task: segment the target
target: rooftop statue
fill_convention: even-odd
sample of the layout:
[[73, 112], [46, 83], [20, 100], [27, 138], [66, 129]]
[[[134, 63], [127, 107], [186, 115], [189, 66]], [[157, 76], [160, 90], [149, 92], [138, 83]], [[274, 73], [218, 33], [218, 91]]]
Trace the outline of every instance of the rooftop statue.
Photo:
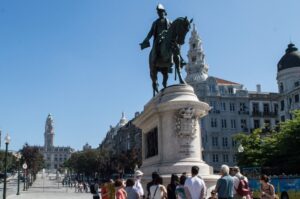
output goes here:
[[163, 80], [162, 84], [165, 89], [167, 87], [168, 73], [172, 73], [172, 67], [175, 63], [175, 81], [177, 78], [177, 74], [179, 79], [179, 83], [186, 84], [181, 75], [181, 71], [182, 67], [186, 64], [183, 59], [180, 52], [180, 47], [184, 44], [184, 40], [186, 35], [190, 28], [190, 24], [192, 23], [192, 19], [188, 21], [187, 17], [178, 17], [175, 21], [171, 23], [166, 17], [167, 13], [162, 4], [158, 4], [157, 8], [158, 19], [154, 21], [148, 34], [144, 40], [140, 45], [142, 50], [151, 46], [149, 41], [153, 36], [153, 43], [149, 58], [150, 76], [152, 81], [153, 95], [154, 97], [158, 90], [157, 76], [158, 72], [161, 72], [163, 76]]

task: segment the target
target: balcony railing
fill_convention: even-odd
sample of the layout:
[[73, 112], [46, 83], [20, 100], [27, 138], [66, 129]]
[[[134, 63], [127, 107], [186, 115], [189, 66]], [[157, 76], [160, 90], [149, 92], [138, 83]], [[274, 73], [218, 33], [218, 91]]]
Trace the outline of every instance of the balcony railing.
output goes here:
[[255, 111], [257, 110], [253, 111], [252, 112], [252, 116], [255, 117], [261, 117], [262, 115], [263, 114], [259, 111]]
[[220, 114], [220, 110], [215, 110], [213, 109], [208, 112], [211, 114]]
[[237, 112], [241, 115], [248, 115], [249, 113], [249, 111], [245, 111], [241, 110]]
[[266, 117], [277, 117], [278, 116], [277, 112], [263, 112], [263, 116]]

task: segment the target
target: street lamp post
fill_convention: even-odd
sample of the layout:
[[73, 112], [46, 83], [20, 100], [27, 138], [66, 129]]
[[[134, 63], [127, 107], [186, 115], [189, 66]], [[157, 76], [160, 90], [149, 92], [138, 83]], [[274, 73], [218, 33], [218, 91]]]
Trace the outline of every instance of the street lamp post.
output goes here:
[[24, 184], [23, 191], [26, 191], [26, 177], [27, 179], [26, 172], [27, 166], [26, 161], [22, 166], [22, 167], [24, 170]]
[[3, 194], [3, 199], [6, 199], [6, 192], [7, 176], [7, 160], [8, 150], [8, 146], [10, 142], [10, 138], [8, 134], [7, 134], [5, 138], [5, 143], [6, 147], [5, 152], [4, 167], [4, 179]]
[[17, 194], [15, 195], [20, 195], [20, 163], [21, 155], [22, 154], [18, 153], [16, 154], [15, 155], [16, 159], [17, 157], [18, 169], [18, 181], [17, 190]]

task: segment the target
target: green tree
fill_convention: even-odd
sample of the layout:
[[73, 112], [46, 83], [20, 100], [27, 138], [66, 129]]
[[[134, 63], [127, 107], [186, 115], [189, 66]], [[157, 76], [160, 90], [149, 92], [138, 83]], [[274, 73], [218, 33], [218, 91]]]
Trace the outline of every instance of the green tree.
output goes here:
[[[16, 170], [17, 169], [17, 165], [15, 156], [10, 152], [8, 152], [7, 157], [7, 170], [8, 172], [12, 172]], [[4, 165], [5, 151], [0, 151], [0, 172], [4, 172]]]
[[26, 163], [28, 166], [28, 172], [32, 174], [34, 181], [36, 178], [36, 174], [43, 168], [45, 163], [44, 162], [43, 156], [39, 151], [38, 147], [34, 146], [29, 146], [26, 142], [25, 144], [21, 150], [22, 158], [22, 163], [26, 162]]
[[274, 172], [281, 173], [300, 173], [300, 155], [300, 110], [293, 112], [293, 119], [285, 121], [280, 124], [278, 129], [274, 130], [266, 129], [256, 129], [253, 133], [249, 134], [243, 134], [241, 133], [236, 135], [235, 138], [244, 148], [243, 152], [237, 154], [237, 158], [238, 164], [242, 167], [261, 167], [263, 168], [267, 167], [272, 168]]

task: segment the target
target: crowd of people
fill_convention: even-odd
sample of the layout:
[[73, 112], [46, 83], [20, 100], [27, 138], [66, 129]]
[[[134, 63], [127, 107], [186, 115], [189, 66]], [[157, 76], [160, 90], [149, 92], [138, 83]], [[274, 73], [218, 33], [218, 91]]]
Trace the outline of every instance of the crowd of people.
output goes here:
[[[251, 199], [252, 197], [251, 191], [249, 187], [247, 177], [242, 175], [238, 167], [229, 168], [227, 165], [222, 165], [220, 169], [220, 174], [221, 176], [217, 181], [215, 188], [210, 193], [210, 197], [207, 197], [207, 187], [204, 181], [199, 174], [199, 167], [195, 166], [191, 167], [191, 176], [189, 177], [183, 172], [180, 177], [176, 174], [172, 174], [170, 182], [165, 188], [163, 182], [163, 178], [156, 172], [152, 172], [152, 180], [147, 184], [145, 192], [141, 183], [143, 172], [139, 170], [135, 171], [135, 179], [128, 179], [125, 181], [120, 179], [110, 180], [99, 185], [96, 180], [94, 184], [92, 184], [90, 188], [93, 195], [93, 199], [168, 199], [206, 199], [204, 198], [213, 199]], [[261, 199], [276, 199], [274, 188], [269, 182], [269, 178], [265, 175], [262, 175], [260, 179], [261, 185]]]

